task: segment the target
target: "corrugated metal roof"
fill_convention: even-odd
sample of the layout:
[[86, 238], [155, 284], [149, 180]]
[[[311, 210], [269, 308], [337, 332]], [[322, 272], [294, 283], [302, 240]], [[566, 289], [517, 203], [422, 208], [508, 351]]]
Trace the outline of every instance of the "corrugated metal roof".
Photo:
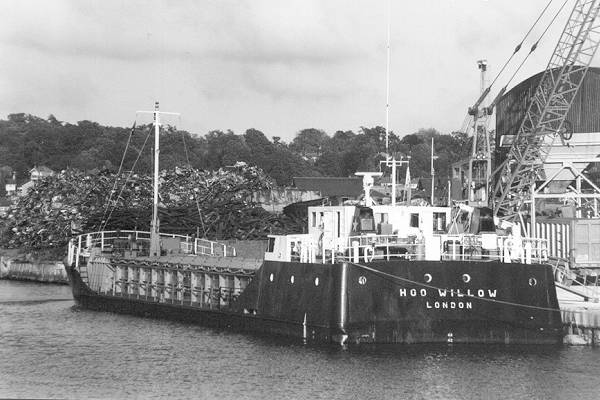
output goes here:
[[320, 192], [322, 196], [344, 196], [355, 197], [360, 195], [363, 190], [361, 177], [293, 177], [293, 184], [297, 189], [304, 190], [315, 191]]
[[[566, 118], [572, 125], [575, 134], [572, 141], [575, 146], [580, 136], [587, 140], [600, 131], [600, 81], [600, 68], [590, 67], [580, 87]], [[505, 158], [509, 148], [499, 148], [501, 135], [515, 135], [518, 131], [521, 120], [527, 109], [528, 101], [535, 90], [542, 76], [543, 72], [534, 75], [515, 86], [502, 97], [496, 108], [496, 148], [500, 151], [496, 151], [496, 165], [499, 165]], [[589, 146], [577, 146], [577, 151], [586, 150], [585, 157], [592, 157], [596, 155], [597, 147]], [[557, 149], [553, 149], [549, 159], [555, 155], [559, 157], [564, 156], [564, 151]], [[572, 162], [576, 160], [575, 154], [569, 154]], [[600, 142], [600, 134], [594, 142]], [[589, 134], [583, 136], [576, 133], [584, 133]], [[547, 175], [551, 175], [551, 171], [546, 171]]]
[[[567, 115], [566, 119], [572, 123], [574, 132], [600, 132], [600, 89], [600, 68], [590, 67]], [[513, 135], [517, 133], [521, 119], [526, 111], [528, 100], [537, 87], [543, 73], [542, 71], [518, 84], [505, 94], [498, 103], [496, 109], [496, 144], [498, 144], [500, 135]]]

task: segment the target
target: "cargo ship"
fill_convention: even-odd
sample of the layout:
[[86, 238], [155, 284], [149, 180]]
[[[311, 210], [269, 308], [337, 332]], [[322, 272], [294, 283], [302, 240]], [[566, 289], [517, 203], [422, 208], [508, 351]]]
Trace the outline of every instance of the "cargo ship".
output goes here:
[[[397, 204], [395, 188], [390, 199], [378, 203], [370, 196], [374, 181], [381, 173], [362, 173], [364, 193], [360, 201], [309, 207], [306, 234], [269, 235], [263, 258], [249, 258], [238, 255], [234, 248], [223, 243], [189, 236], [160, 234], [157, 217], [158, 179], [155, 183], [154, 213], [150, 232], [120, 230], [92, 232], [74, 237], [69, 243], [65, 265], [76, 304], [86, 309], [177, 320], [219, 328], [296, 338], [300, 340], [342, 344], [375, 343], [458, 343], [561, 344], [563, 333], [552, 268], [545, 240], [521, 237], [520, 229], [507, 223], [497, 224], [488, 208], [462, 205], [458, 208]], [[155, 179], [158, 165], [158, 139], [161, 114], [156, 104], [154, 115], [156, 137], [155, 158]]]

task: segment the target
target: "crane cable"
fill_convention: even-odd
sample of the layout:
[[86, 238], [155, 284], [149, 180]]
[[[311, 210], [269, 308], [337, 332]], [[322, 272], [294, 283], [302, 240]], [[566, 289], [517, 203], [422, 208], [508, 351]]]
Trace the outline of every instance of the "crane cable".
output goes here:
[[[493, 85], [508, 66], [514, 57], [520, 50], [522, 48], [523, 44], [545, 13], [554, 0], [549, 0], [549, 1], [540, 13], [534, 22], [518, 44], [517, 45], [510, 56], [506, 61], [500, 70], [489, 85], [485, 92], [489, 93]], [[529, 53], [521, 63], [515, 72], [499, 93], [504, 93], [509, 84], [523, 65], [531, 53], [536, 49], [539, 42], [550, 26], [553, 23], [557, 16], [564, 7], [568, 0], [565, 1], [550, 23], [546, 28], [541, 36], [531, 48]], [[468, 113], [461, 127], [461, 132], [467, 133], [470, 128], [472, 118]]]
[[532, 46], [528, 54], [522, 61], [518, 68], [517, 68], [504, 87], [504, 90], [509, 85], [531, 54], [536, 50], [538, 45], [540, 41], [544, 36], [547, 32], [563, 9], [566, 4], [569, 0], [565, 0], [562, 5], [548, 24], [536, 42]]
[[[538, 16], [537, 18], [520, 42], [515, 48], [513, 52], [491, 83], [489, 86], [490, 87], [494, 84], [516, 54], [518, 52], [519, 52], [524, 42], [545, 13], [546, 11], [554, 0], [550, 0]], [[535, 48], [541, 37], [540, 37], [530, 52], [531, 53]], [[559, 11], [560, 12], [568, 0], [565, 0]], [[553, 22], [557, 15], [555, 15], [551, 23]], [[506, 88], [508, 86], [508, 82], [504, 87]], [[548, 26], [544, 32], [545, 33], [548, 28]]]

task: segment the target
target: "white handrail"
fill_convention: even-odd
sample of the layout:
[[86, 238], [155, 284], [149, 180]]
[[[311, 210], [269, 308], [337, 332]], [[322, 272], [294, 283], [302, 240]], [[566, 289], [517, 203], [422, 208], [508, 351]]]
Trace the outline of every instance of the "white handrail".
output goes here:
[[[131, 230], [114, 230], [112, 231], [99, 231], [82, 234], [72, 238], [69, 242], [67, 256], [69, 265], [74, 265], [79, 268], [80, 257], [89, 257], [92, 249], [96, 248], [103, 252], [108, 249], [112, 250], [117, 240], [127, 239], [129, 242], [129, 250], [139, 249], [134, 243], [143, 242], [150, 243], [150, 232]], [[231, 257], [236, 255], [235, 248], [219, 242], [195, 238], [191, 236], [175, 234], [161, 234], [160, 239], [180, 239], [179, 250], [188, 255], [201, 255]], [[127, 250], [125, 246], [118, 250]]]
[[[359, 236], [350, 236], [337, 243], [315, 243], [313, 238], [302, 238], [297, 235], [290, 235], [296, 245], [288, 249], [289, 253], [281, 258], [299, 262], [314, 262], [331, 263], [347, 261], [356, 262], [363, 262], [373, 260], [407, 259], [416, 260], [455, 260], [470, 261], [493, 260], [507, 263], [518, 262], [527, 264], [548, 262], [547, 240], [539, 238], [528, 238], [494, 235], [458, 234], [454, 235], [442, 234], [434, 235], [429, 238], [402, 238], [395, 235], [382, 235], [371, 234]], [[426, 246], [440, 247], [435, 252]], [[315, 259], [306, 257], [307, 254], [313, 254]]]

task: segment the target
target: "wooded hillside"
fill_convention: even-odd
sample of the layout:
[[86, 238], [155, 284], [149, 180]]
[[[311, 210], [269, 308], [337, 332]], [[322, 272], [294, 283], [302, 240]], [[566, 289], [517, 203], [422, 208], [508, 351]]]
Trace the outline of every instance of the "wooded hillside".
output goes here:
[[[187, 165], [200, 170], [216, 170], [242, 161], [260, 168], [280, 186], [290, 185], [293, 176], [350, 176], [356, 171], [377, 170], [385, 148], [385, 130], [380, 126], [371, 128], [363, 127], [357, 131], [338, 131], [330, 135], [321, 130], [312, 128], [301, 130], [289, 144], [274, 134], [270, 139], [258, 129], [249, 129], [241, 135], [230, 131], [212, 131], [203, 136], [170, 128], [161, 139], [161, 167], [168, 170]], [[35, 165], [44, 165], [56, 171], [69, 168], [85, 171], [96, 169], [117, 170], [132, 131], [130, 142], [123, 164], [125, 170], [131, 169], [137, 159], [135, 172], [149, 173], [152, 166], [150, 126], [139, 126], [135, 128], [103, 126], [92, 121], [81, 121], [76, 124], [61, 122], [51, 115], [45, 119], [30, 114], [9, 114], [6, 120], [0, 120], [0, 197], [10, 168], [15, 171], [20, 185], [29, 179], [28, 171]], [[462, 134], [442, 135], [434, 129], [423, 129], [400, 138], [391, 131], [390, 138], [390, 151], [400, 156], [411, 156], [411, 176], [430, 176], [430, 137], [435, 136], [436, 172], [441, 179], [448, 174], [449, 164], [469, 154], [468, 138]]]

